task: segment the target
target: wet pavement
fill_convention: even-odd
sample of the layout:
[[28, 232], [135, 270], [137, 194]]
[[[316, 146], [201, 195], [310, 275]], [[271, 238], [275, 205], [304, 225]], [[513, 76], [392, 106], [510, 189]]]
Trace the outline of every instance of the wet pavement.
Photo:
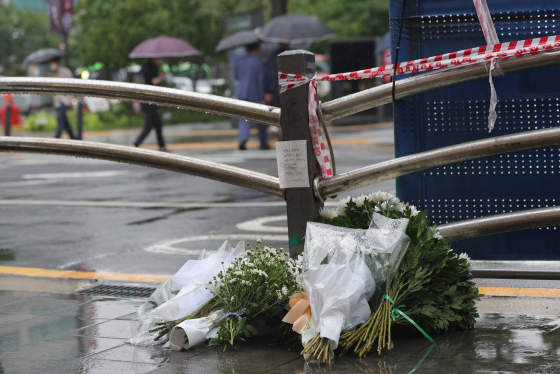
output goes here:
[[191, 373], [276, 373], [336, 373], [401, 374], [412, 373], [447, 374], [480, 373], [560, 373], [560, 316], [482, 313], [474, 329], [447, 333], [434, 336], [436, 344], [432, 345], [419, 334], [401, 333], [394, 338], [394, 349], [383, 353], [381, 357], [371, 353], [366, 359], [359, 359], [352, 354], [336, 358], [333, 366], [305, 365], [296, 347], [290, 351], [284, 346], [272, 344], [271, 338], [257, 336], [238, 346], [238, 351], [206, 348], [202, 347], [178, 352], [156, 346], [140, 347], [129, 345], [126, 341], [131, 335], [131, 320], [142, 300], [124, 299], [94, 296], [13, 291], [0, 291], [0, 373]]
[[[143, 274], [173, 274], [187, 259], [197, 258], [203, 248], [215, 251], [227, 238], [236, 242], [242, 238], [254, 241], [260, 236], [266, 244], [287, 248], [286, 208], [282, 199], [238, 187], [181, 174], [119, 163], [54, 156], [22, 154], [0, 154], [0, 265], [24, 267]], [[393, 158], [392, 142], [393, 130], [391, 124], [348, 131], [333, 132], [332, 138], [349, 142], [336, 147], [337, 167], [342, 172]], [[206, 149], [174, 151], [180, 154], [219, 162], [277, 176], [276, 150], [262, 151], [254, 148], [246, 151], [216, 148], [205, 138]], [[164, 133], [168, 142], [183, 141], [184, 134], [206, 132], [225, 132], [229, 140], [235, 141], [235, 131], [227, 123], [198, 125], [167, 126]], [[138, 130], [90, 133], [87, 140], [128, 145]], [[395, 191], [395, 181], [389, 181], [352, 193], [357, 194], [374, 190]], [[238, 225], [263, 218], [266, 222]], [[368, 143], [352, 144], [370, 138], [377, 139]], [[209, 139], [217, 142], [222, 136], [215, 135]], [[148, 143], [156, 141], [150, 136]]]
[[[45, 278], [45, 273], [53, 270], [93, 272], [110, 276], [100, 283], [135, 285], [146, 287], [157, 284], [111, 281], [110, 274], [147, 276], [142, 282], [155, 282], [149, 275], [173, 275], [188, 259], [197, 258], [203, 249], [214, 250], [226, 239], [255, 241], [260, 237], [268, 245], [287, 247], [286, 209], [283, 200], [238, 187], [175, 173], [110, 162], [54, 156], [18, 154], [0, 154], [0, 291], [0, 333], [0, 373], [225, 373], [435, 373], [560, 373], [560, 297], [553, 297], [560, 288], [560, 281], [475, 280], [482, 287], [520, 287], [518, 297], [485, 297], [476, 305], [481, 315], [475, 329], [436, 336], [437, 345], [431, 346], [421, 335], [397, 336], [393, 350], [361, 360], [351, 355], [338, 358], [332, 367], [305, 366], [298, 352], [272, 345], [268, 339], [259, 337], [239, 346], [239, 352], [201, 348], [177, 353], [157, 347], [135, 347], [125, 343], [131, 334], [130, 321], [141, 300], [71, 294], [98, 283], [95, 279], [67, 279]], [[249, 150], [244, 152], [236, 150], [235, 132], [225, 123], [166, 127], [165, 137], [174, 145], [176, 153], [232, 165], [276, 176], [276, 151]], [[389, 124], [353, 127], [331, 133], [339, 173], [393, 158], [393, 129]], [[128, 145], [136, 134], [135, 130], [88, 133], [86, 140]], [[557, 268], [560, 263], [495, 263], [474, 261], [476, 268], [521, 267], [534, 269]], [[388, 181], [340, 196], [357, 195], [377, 190], [395, 192], [395, 181]], [[540, 297], [532, 297], [528, 287], [545, 289]]]

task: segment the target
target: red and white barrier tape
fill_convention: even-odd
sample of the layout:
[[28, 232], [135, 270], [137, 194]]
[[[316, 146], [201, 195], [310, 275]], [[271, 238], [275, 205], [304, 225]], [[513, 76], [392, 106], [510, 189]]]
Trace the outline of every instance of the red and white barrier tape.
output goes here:
[[[486, 0], [473, 0], [473, 1], [487, 45], [500, 44], [490, 12]], [[493, 80], [492, 76], [502, 76], [504, 75], [498, 63], [494, 57], [490, 61], [489, 78], [489, 82], [491, 90], [491, 94], [488, 119], [488, 123], [489, 133], [494, 127], [494, 125], [497, 118], [497, 114], [495, 110], [497, 103], [497, 97], [495, 88], [493, 84]]]
[[[494, 59], [503, 59], [515, 56], [531, 55], [560, 49], [560, 35], [556, 36], [545, 37], [479, 47], [401, 63], [397, 64], [397, 75], [427, 71], [450, 67], [454, 68], [466, 65], [476, 64]], [[308, 78], [302, 75], [279, 72], [279, 88], [281, 93], [307, 83], [312, 80], [317, 81], [338, 81], [392, 76], [395, 64], [352, 72], [329, 75], [318, 78]]]
[[560, 35], [552, 36], [484, 46], [406, 62], [384, 66], [352, 72], [309, 78], [302, 75], [279, 72], [279, 89], [281, 93], [296, 87], [312, 82], [309, 86], [309, 123], [314, 151], [322, 170], [322, 174], [324, 178], [332, 177], [332, 171], [327, 144], [320, 128], [317, 112], [316, 81], [338, 81], [371, 78], [387, 76], [392, 76], [395, 68], [397, 69], [397, 75], [447, 68], [453, 68], [486, 62], [490, 62], [490, 70], [491, 97], [489, 121], [489, 130], [491, 131], [497, 117], [495, 110], [497, 102], [496, 95], [492, 80], [492, 75], [500, 75], [501, 68], [498, 72], [499, 67], [497, 60], [536, 54], [546, 52], [560, 50]]
[[317, 83], [314, 81], [309, 87], [308, 109], [309, 117], [309, 126], [313, 150], [321, 169], [323, 178], [333, 177], [332, 163], [330, 159], [330, 152], [324, 135], [321, 129], [317, 111], [317, 103], [318, 103], [316, 94], [317, 90]]

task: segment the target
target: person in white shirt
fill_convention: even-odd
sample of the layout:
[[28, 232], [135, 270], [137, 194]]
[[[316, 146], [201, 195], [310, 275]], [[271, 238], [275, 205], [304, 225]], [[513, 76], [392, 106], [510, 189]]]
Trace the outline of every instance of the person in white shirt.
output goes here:
[[[74, 134], [67, 118], [66, 112], [72, 105], [72, 96], [62, 95], [54, 95], [54, 106], [57, 111], [57, 129], [55, 134], [55, 138], [60, 138], [64, 129], [66, 130], [71, 139], [77, 139]], [[71, 71], [67, 68], [60, 65], [60, 59], [56, 58], [49, 62], [49, 67], [50, 71], [47, 77], [68, 78], [73, 78]]]

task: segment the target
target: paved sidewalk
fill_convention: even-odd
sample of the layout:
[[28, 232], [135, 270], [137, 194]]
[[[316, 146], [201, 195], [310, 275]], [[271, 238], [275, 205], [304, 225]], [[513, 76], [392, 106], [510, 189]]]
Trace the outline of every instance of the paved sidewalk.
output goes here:
[[432, 346], [423, 336], [401, 336], [394, 339], [395, 348], [379, 357], [373, 353], [363, 361], [352, 355], [337, 358], [333, 367], [306, 366], [297, 349], [289, 351], [284, 347], [272, 345], [270, 339], [256, 337], [239, 346], [239, 351], [201, 348], [178, 352], [155, 347], [134, 347], [125, 342], [131, 335], [130, 321], [142, 300], [138, 300], [93, 296], [10, 291], [0, 291], [0, 373], [194, 373], [363, 373], [374, 374], [421, 373], [556, 373], [560, 373], [560, 318], [552, 315], [533, 316], [510, 314], [482, 314], [475, 329], [444, 334], [435, 337], [436, 344]]

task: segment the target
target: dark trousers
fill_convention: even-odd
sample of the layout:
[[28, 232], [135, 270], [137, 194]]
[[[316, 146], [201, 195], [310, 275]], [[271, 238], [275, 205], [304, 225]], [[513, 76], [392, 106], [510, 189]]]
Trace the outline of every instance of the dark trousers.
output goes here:
[[158, 143], [160, 148], [165, 147], [165, 144], [162, 133], [162, 123], [158, 113], [157, 105], [143, 105], [143, 110], [145, 113], [145, 122], [142, 131], [134, 143], [135, 147], [141, 144], [149, 134], [153, 127], [156, 133]]
[[67, 118], [66, 113], [68, 107], [64, 105], [61, 105], [57, 110], [57, 128], [55, 134], [55, 138], [60, 138], [62, 134], [63, 130], [66, 130], [69, 135], [71, 139], [76, 139], [74, 135], [71, 127]]

